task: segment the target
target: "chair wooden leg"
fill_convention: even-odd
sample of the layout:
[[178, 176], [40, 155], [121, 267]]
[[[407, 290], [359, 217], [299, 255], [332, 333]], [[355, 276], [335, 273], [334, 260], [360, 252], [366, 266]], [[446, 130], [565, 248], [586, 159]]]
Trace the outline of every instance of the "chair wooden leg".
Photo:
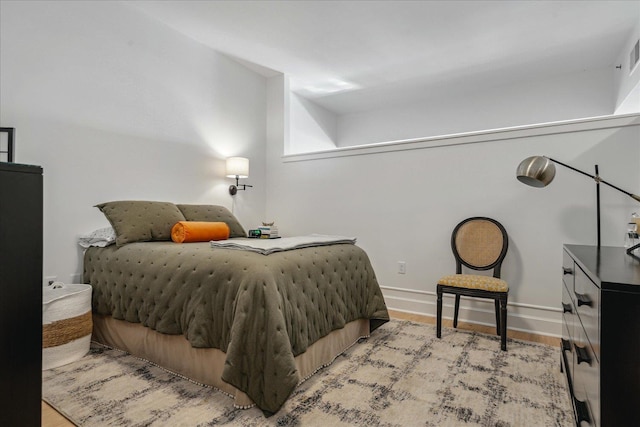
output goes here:
[[501, 350], [506, 351], [507, 327], [507, 296], [505, 295], [500, 302], [500, 312], [501, 318], [500, 322], [501, 332]]
[[437, 325], [436, 332], [437, 338], [441, 338], [442, 315], [442, 291], [439, 285], [437, 287], [437, 322], [436, 320]]
[[501, 334], [500, 319], [500, 305], [499, 300], [497, 297], [494, 301], [495, 308], [496, 328], [496, 334], [499, 335]]
[[454, 314], [453, 327], [456, 328], [457, 328], [458, 321], [458, 317], [460, 300], [460, 295], [458, 294], [456, 294], [455, 299], [455, 305]]

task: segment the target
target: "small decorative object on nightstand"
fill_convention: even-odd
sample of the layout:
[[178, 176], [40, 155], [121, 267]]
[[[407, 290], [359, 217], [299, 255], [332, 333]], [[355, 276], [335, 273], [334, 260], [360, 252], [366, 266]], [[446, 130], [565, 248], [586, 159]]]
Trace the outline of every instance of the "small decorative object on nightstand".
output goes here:
[[248, 237], [254, 238], [269, 239], [275, 239], [280, 238], [279, 232], [277, 227], [274, 222], [261, 222], [263, 224], [256, 229], [251, 229], [248, 233]]

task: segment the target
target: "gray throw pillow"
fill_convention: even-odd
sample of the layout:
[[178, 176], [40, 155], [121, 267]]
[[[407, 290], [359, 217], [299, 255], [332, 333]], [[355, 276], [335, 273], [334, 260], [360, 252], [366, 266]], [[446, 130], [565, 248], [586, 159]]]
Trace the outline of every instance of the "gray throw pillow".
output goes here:
[[229, 226], [230, 232], [229, 238], [238, 237], [246, 237], [246, 232], [235, 216], [225, 207], [217, 205], [200, 205], [178, 204], [177, 206], [188, 222], [189, 221], [224, 222]]
[[185, 217], [174, 203], [167, 202], [145, 201], [113, 201], [96, 205], [103, 213], [116, 231], [116, 245], [121, 246], [127, 243], [143, 241], [162, 241], [171, 240], [171, 229], [178, 221], [185, 221]]

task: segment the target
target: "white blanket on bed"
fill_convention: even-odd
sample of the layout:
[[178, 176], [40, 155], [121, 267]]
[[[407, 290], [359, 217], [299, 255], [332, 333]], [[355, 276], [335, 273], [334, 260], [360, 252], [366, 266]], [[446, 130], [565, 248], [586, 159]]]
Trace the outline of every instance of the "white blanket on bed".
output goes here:
[[292, 237], [285, 237], [277, 239], [243, 238], [236, 238], [227, 240], [215, 241], [211, 241], [211, 246], [215, 248], [234, 249], [251, 251], [266, 255], [277, 252], [310, 247], [337, 244], [355, 244], [356, 238], [351, 237], [313, 234], [309, 235]]

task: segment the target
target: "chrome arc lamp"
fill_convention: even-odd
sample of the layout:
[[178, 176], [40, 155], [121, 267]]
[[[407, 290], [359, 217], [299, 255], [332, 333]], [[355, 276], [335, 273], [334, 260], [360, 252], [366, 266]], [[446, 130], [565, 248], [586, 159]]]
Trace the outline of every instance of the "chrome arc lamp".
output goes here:
[[[604, 184], [627, 195], [640, 203], [640, 196], [633, 194], [618, 187], [604, 180], [599, 176], [598, 165], [595, 165], [595, 174], [593, 175], [575, 168], [552, 158], [545, 156], [533, 156], [525, 159], [520, 163], [517, 169], [517, 179], [525, 184], [539, 188], [544, 187], [551, 183], [555, 176], [555, 164], [563, 166], [588, 177], [594, 180], [596, 184], [597, 222], [597, 245], [599, 249], [601, 245], [600, 212], [600, 184]], [[639, 244], [627, 249], [627, 254], [632, 254], [632, 251], [640, 246]]]
[[226, 176], [229, 178], [235, 178], [237, 184], [229, 186], [229, 192], [232, 196], [236, 194], [238, 190], [246, 190], [247, 187], [252, 187], [252, 185], [245, 184], [239, 185], [239, 178], [245, 179], [249, 177], [249, 159], [242, 157], [231, 157], [226, 159]]

